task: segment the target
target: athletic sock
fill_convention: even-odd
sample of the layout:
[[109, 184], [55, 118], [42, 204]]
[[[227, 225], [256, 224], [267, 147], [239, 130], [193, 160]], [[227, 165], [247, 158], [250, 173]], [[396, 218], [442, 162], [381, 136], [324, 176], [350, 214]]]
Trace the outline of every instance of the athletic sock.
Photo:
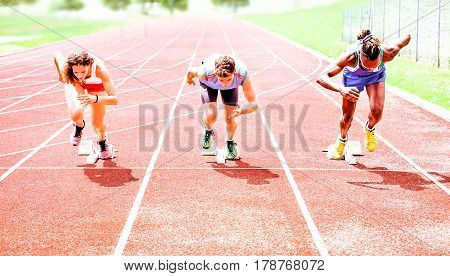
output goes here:
[[365, 126], [366, 130], [370, 131], [371, 132], [375, 130], [375, 126], [372, 128], [367, 127], [369, 126], [369, 121], [367, 121]]
[[80, 129], [84, 129], [85, 125], [85, 121], [83, 119], [83, 125], [84, 126], [80, 127], [75, 123], [76, 127]]
[[85, 125], [85, 121], [83, 119], [83, 127], [79, 127], [79, 126], [75, 124], [76, 129], [75, 136], [79, 136], [81, 135], [81, 131], [84, 129]]
[[98, 141], [98, 143], [102, 151], [106, 149], [106, 137], [104, 140]]

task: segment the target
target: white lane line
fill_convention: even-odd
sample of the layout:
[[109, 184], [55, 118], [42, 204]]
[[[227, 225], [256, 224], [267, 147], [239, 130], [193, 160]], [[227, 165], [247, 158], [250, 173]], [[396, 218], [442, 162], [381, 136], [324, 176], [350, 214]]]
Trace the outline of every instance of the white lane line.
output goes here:
[[321, 255], [322, 256], [328, 256], [329, 254], [327, 249], [313, 219], [303, 198], [297, 184], [285, 159], [274, 136], [272, 131], [261, 109], [259, 109], [258, 112], [273, 146], [281, 163], [286, 176], [288, 180], [302, 214], [305, 220], [313, 238], [315, 244]]
[[[20, 82], [25, 84], [19, 84], [12, 86], [4, 87], [0, 88], [0, 92], [2, 90], [6, 90], [15, 89], [23, 87], [32, 87], [36, 85], [52, 83], [56, 82], [54, 81], [56, 80], [37, 81], [33, 81], [21, 80], [19, 81], [14, 81], [17, 82], [15, 83]], [[4, 99], [0, 99], [0, 101], [3, 101], [11, 99], [13, 98], [2, 98]], [[54, 70], [49, 70], [49, 73], [52, 72], [56, 71]], [[22, 98], [26, 97], [26, 95], [24, 96], [20, 96], [18, 97]], [[47, 62], [46, 64], [48, 64]]]
[[[13, 128], [2, 130], [0, 130], [0, 133], [3, 133], [15, 131], [29, 128], [42, 126], [65, 121], [70, 121], [70, 119], [59, 119], [61, 120], [48, 121], [24, 126]], [[168, 100], [175, 98], [175, 96], [167, 98], [166, 97], [151, 101], [147, 102], [143, 102], [138, 104], [134, 104], [118, 108], [114, 108], [106, 110], [107, 113], [112, 112], [128, 109], [141, 105], [155, 103]], [[146, 87], [124, 91], [116, 94], [118, 95], [128, 93], [137, 92], [136, 91], [145, 89], [152, 88], [176, 82], [182, 80], [182, 77], [177, 79], [168, 81], [161, 83], [156, 84]], [[55, 103], [57, 104], [47, 105], [48, 106], [53, 106], [62, 105], [66, 103]], [[89, 118], [91, 114], [86, 114], [84, 118]], [[29, 110], [35, 109], [39, 107], [34, 107], [26, 109]], [[197, 91], [195, 91], [188, 94], [192, 94]], [[14, 113], [11, 110], [10, 113]]]
[[[377, 173], [415, 173], [416, 169], [410, 170], [400, 170], [396, 169], [392, 170], [388, 169], [369, 169], [347, 168], [323, 168], [301, 167], [288, 167], [292, 171], [309, 171], [314, 172], [318, 171], [325, 172], [336, 172], [334, 171], [343, 172]], [[92, 170], [122, 170], [126, 169], [133, 170], [147, 170], [147, 166], [138, 167], [140, 166], [114, 167], [96, 167], [64, 166], [22, 166], [16, 170], [83, 170], [87, 169]], [[284, 167], [251, 167], [247, 168], [235, 167], [226, 167], [230, 164], [216, 167], [155, 167], [154, 170], [165, 170], [169, 171], [174, 170], [174, 171], [183, 170], [189, 171], [190, 170], [220, 170], [255, 171], [278, 170], [284, 170]], [[445, 174], [450, 174], [450, 171], [437, 170], [432, 173]], [[11, 167], [0, 167], [0, 170], [6, 170]], [[216, 165], [214, 160], [211, 165]]]
[[[11, 77], [5, 79], [1, 79], [0, 82], [1, 83], [7, 82], [13, 80], [18, 79], [22, 77], [29, 76], [33, 76], [34, 74], [32, 73], [42, 71], [42, 70], [50, 67], [53, 66], [53, 62], [49, 62], [49, 64], [45, 66], [40, 67], [30, 71]], [[116, 44], [116, 42], [113, 42], [106, 45], [102, 45], [102, 46], [97, 48], [96, 51], [103, 48]], [[40, 73], [36, 74], [39, 75]], [[47, 54], [48, 53], [44, 54], [47, 55]]]
[[[10, 58], [16, 55], [20, 55], [27, 54], [27, 56], [23, 58], [17, 59], [8, 63], [1, 64], [0, 67], [1, 68], [17, 63], [28, 60], [36, 59], [36, 58], [52, 54], [56, 49], [60, 49], [60, 47], [73, 48], [74, 44], [68, 44], [67, 40], [59, 40], [61, 41], [53, 42], [49, 43], [37, 46], [38, 47], [31, 48], [5, 55], [0, 55], [0, 58]], [[69, 42], [74, 42], [82, 47], [87, 48], [87, 45], [80, 45], [95, 42], [96, 44], [103, 43], [103, 38], [111, 40], [111, 36], [119, 29], [115, 29], [109, 29], [97, 32], [84, 35], [77, 36], [69, 38]], [[31, 54], [34, 50], [35, 51], [40, 54]], [[129, 28], [131, 32], [134, 27], [130, 26]], [[77, 44], [75, 48], [80, 48]], [[112, 42], [111, 45], [118, 42]], [[101, 34], [104, 37], [100, 37]], [[81, 41], [75, 41], [77, 40], [83, 40]]]
[[[24, 80], [20, 80], [14, 81], [17, 85], [6, 87], [1, 87], [0, 90], [7, 90], [16, 88], [32, 86], [36, 85], [53, 83], [57, 80], [51, 80], [44, 81]], [[185, 58], [181, 59], [172, 59], [175, 60], [183, 60], [183, 61], [167, 67], [161, 68], [149, 68], [141, 69], [142, 72], [148, 72], [142, 74], [142, 76], [152, 72], [154, 73], [166, 70], [171, 68], [177, 66], [176, 64], [181, 64], [188, 61], [188, 59]], [[109, 70], [111, 72], [119, 70], [122, 72], [132, 71], [136, 68], [125, 68], [133, 64], [128, 64], [126, 65], [120, 66], [113, 68]], [[21, 99], [26, 97], [28, 95], [23, 95], [21, 96], [17, 96], [6, 98], [0, 98], [0, 102], [4, 101], [8, 101], [16, 99]], [[54, 93], [59, 93], [63, 90], [55, 91], [40, 94], [43, 95]], [[273, 60], [273, 55], [264, 59], [269, 59]], [[48, 70], [48, 73], [54, 72], [53, 68], [52, 70]], [[116, 81], [121, 80], [121, 78], [115, 79]], [[256, 59], [261, 60], [261, 57]], [[141, 74], [138, 75], [141, 76]], [[249, 59], [251, 58], [246, 58]], [[158, 59], [161, 60], [163, 59]], [[47, 64], [49, 63], [44, 63]]]
[[[33, 110], [43, 109], [48, 107], [52, 107], [66, 104], [65, 100], [64, 102], [61, 102], [49, 104], [30, 107], [8, 111], [0, 112], [0, 115], [7, 115], [9, 114], [23, 112]], [[148, 86], [140, 87], [122, 91], [117, 93], [117, 95], [125, 94], [142, 90], [151, 88], [168, 84], [175, 82], [180, 80], [180, 77], [179, 79], [171, 80], [156, 84]], [[143, 75], [135, 75], [135, 77], [141, 76]], [[168, 97], [165, 98], [168, 99]]]
[[[257, 112], [260, 116], [262, 122], [268, 135], [273, 147], [276, 152], [282, 166], [285, 174], [296, 199], [298, 206], [302, 215], [303, 216], [311, 234], [314, 242], [321, 256], [329, 256], [328, 250], [325, 245], [318, 229], [309, 211], [305, 201], [302, 196], [299, 187], [294, 178], [283, 154], [281, 150], [270, 126], [266, 119], [261, 107]], [[278, 60], [279, 57], [271, 50], [249, 33], [243, 30], [249, 38], [250, 37], [257, 43], [264, 48], [269, 52]], [[222, 29], [230, 48], [232, 49], [234, 55], [234, 51], [228, 38], [226, 32]], [[319, 60], [319, 64], [316, 68], [310, 75], [319, 70], [322, 64]]]
[[[33, 97], [42, 93], [43, 92], [47, 91], [59, 85], [59, 83], [56, 83], [52, 85], [27, 96], [6, 106], [2, 108], [0, 108], [0, 112], [3, 112], [3, 111], [28, 100]], [[1, 115], [2, 113], [0, 113]]]
[[[0, 112], [2, 112], [7, 109], [23, 102], [29, 100], [29, 99], [38, 95], [59, 85], [59, 82], [56, 82], [55, 84], [51, 86], [36, 92], [30, 95], [29, 95], [24, 98], [13, 103], [5, 107], [1, 108], [0, 107]], [[145, 42], [147, 42], [144, 40], [139, 43], [135, 44], [112, 55], [105, 59], [105, 61], [107, 61], [113, 58], [139, 46]], [[155, 34], [150, 37], [154, 37], [158, 35], [157, 34]], [[96, 51], [101, 48], [105, 47], [107, 46], [102, 46], [104, 47], [99, 47]], [[50, 65], [53, 65], [53, 61], [52, 64]], [[54, 103], [53, 105], [50, 106], [54, 106]]]
[[[14, 80], [14, 82], [25, 82], [25, 84], [17, 84], [13, 86], [1, 87], [0, 90], [7, 90], [15, 88], [28, 87], [39, 84], [45, 84], [51, 82], [55, 82], [55, 80], [34, 81], [32, 80]], [[109, 71], [110, 73], [118, 71], [120, 72], [129, 71], [134, 71], [136, 68], [126, 68], [140, 63], [141, 63], [143, 59], [126, 64], [119, 66], [109, 66]], [[51, 67], [50, 69], [34, 74], [27, 75], [27, 77], [47, 76], [48, 74], [56, 72]], [[130, 48], [135, 48], [147, 41], [143, 40], [136, 44], [133, 44]], [[104, 61], [109, 61], [108, 63], [112, 63], [110, 60], [114, 58], [114, 56], [104, 59]], [[53, 64], [49, 65], [49, 61], [43, 64], [48, 66], [44, 67], [47, 68]], [[104, 48], [107, 46], [103, 46], [95, 50], [96, 51], [102, 48]], [[148, 69], [141, 69], [141, 71], [148, 71]], [[152, 37], [156, 36], [155, 33]], [[0, 79], [1, 81], [6, 79]], [[157, 69], [151, 69], [154, 70], [159, 70]], [[125, 48], [122, 52], [126, 50]], [[119, 78], [115, 80], [120, 80]]]
[[52, 135], [48, 138], [31, 152], [14, 165], [11, 167], [4, 173], [0, 176], [0, 183], [5, 179], [21, 165], [25, 162], [35, 154], [41, 149], [45, 147], [48, 143], [61, 133], [69, 126], [71, 125], [71, 123], [67, 123], [66, 125], [57, 131]]
[[30, 75], [35, 72], [41, 71], [41, 70], [49, 67], [53, 65], [51, 64], [44, 66], [27, 72], [17, 75], [13, 77], [8, 77], [10, 78], [0, 80], [0, 83], [8, 82], [12, 80], [13, 80]]
[[[48, 107], [52, 107], [56, 105], [64, 105], [65, 103], [66, 102], [62, 102], [51, 104], [35, 106], [34, 107], [18, 109], [7, 112], [1, 112], [8, 108], [18, 104], [31, 98], [37, 95], [43, 95], [62, 92], [62, 90], [57, 91], [53, 91], [49, 93], [42, 93], [54, 87], [60, 83], [56, 83], [56, 84], [52, 86], [37, 92], [31, 95], [27, 96], [20, 100], [11, 104], [10, 105], [0, 109], [0, 115], [25, 111], [39, 109]], [[151, 71], [146, 73], [140, 74], [136, 74], [135, 78], [136, 77], [141, 77], [146, 76], [171, 69], [187, 62], [187, 60], [183, 60], [183, 61], [170, 65], [166, 67]], [[117, 79], [115, 80], [117, 81], [125, 79], [126, 79], [126, 77]], [[146, 86], [139, 89], [143, 89], [151, 86]], [[121, 92], [117, 93], [119, 94], [124, 93], [125, 91]], [[138, 70], [141, 71], [145, 69], [143, 69]], [[132, 69], [135, 70], [137, 69]]]
[[[184, 87], [187, 82], [184, 78], [178, 92], [177, 97], [171, 108], [168, 118], [160, 135], [157, 146], [153, 154], [150, 162], [145, 173], [145, 176], [141, 184], [137, 195], [126, 222], [114, 251], [114, 255], [118, 256], [122, 255], [132, 229], [134, 223], [137, 217], [140, 206], [154, 169], [160, 151], [164, 142], [167, 131], [172, 120], [178, 103], [182, 93]], [[205, 25], [194, 52], [191, 58], [191, 62], [189, 63], [188, 70], [191, 67], [198, 50], [206, 29], [206, 25]]]
[[[34, 68], [43, 66], [48, 64], [48, 62], [42, 62], [44, 63], [40, 63], [24, 66], [19, 66], [11, 68], [7, 68], [9, 69], [4, 71], [7, 71], [9, 73], [13, 72], [11, 71], [26, 70]], [[4, 80], [4, 78], [1, 78], [0, 80]], [[7, 78], [6, 76], [5, 78]]]

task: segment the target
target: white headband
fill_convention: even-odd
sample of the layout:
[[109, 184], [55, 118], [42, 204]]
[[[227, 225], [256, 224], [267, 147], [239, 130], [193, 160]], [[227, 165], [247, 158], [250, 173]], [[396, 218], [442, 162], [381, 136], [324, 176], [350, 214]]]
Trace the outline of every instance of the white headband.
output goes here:
[[372, 37], [372, 34], [370, 34], [366, 35], [361, 41], [360, 39], [360, 44], [361, 44], [365, 43], [371, 39], [372, 39], [373, 35]]

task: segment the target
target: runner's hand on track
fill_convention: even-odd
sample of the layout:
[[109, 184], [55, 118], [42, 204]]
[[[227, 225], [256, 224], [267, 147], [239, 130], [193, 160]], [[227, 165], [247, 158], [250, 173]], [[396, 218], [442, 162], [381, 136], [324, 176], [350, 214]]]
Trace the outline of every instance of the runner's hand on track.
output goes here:
[[243, 112], [242, 108], [238, 105], [240, 104], [237, 104], [235, 109], [228, 117], [228, 119], [230, 119], [240, 116]]
[[340, 94], [346, 99], [352, 102], [356, 102], [358, 101], [360, 92], [359, 91], [356, 87], [342, 87], [340, 90]]

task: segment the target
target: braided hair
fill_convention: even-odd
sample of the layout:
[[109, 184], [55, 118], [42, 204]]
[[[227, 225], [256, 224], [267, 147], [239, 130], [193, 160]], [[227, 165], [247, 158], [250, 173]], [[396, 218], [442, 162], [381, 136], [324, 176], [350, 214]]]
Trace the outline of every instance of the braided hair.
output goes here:
[[375, 60], [380, 55], [382, 42], [376, 37], [374, 37], [369, 29], [363, 29], [357, 36], [357, 38], [362, 46], [362, 51], [369, 59], [370, 60]]

